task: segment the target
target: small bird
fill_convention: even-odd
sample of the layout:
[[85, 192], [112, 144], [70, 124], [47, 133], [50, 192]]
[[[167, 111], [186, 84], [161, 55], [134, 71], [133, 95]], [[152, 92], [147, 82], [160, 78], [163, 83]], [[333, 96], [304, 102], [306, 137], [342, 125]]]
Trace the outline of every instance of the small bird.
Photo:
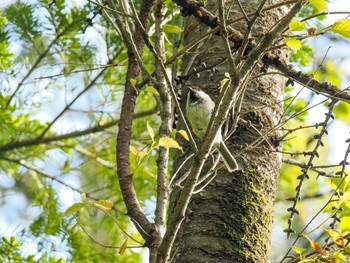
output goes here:
[[[205, 134], [211, 118], [212, 113], [215, 107], [215, 104], [212, 100], [209, 95], [197, 87], [188, 87], [189, 89], [186, 105], [186, 117], [190, 124], [193, 131], [197, 137], [202, 138]], [[215, 142], [214, 146], [218, 151], [226, 166], [228, 171], [231, 172], [238, 170], [238, 165], [235, 159], [230, 152], [224, 142], [222, 137], [221, 130], [219, 130], [215, 138]]]

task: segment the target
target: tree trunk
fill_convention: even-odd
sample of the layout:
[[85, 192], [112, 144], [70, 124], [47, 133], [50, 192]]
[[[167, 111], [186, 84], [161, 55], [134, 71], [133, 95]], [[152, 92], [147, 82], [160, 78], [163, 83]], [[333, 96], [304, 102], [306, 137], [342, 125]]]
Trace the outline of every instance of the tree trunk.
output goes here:
[[[187, 213], [172, 250], [171, 262], [269, 262], [273, 219], [273, 206], [277, 181], [281, 164], [281, 156], [272, 150], [279, 149], [278, 140], [280, 133], [276, 127], [279, 123], [282, 115], [284, 80], [280, 75], [267, 75], [252, 80], [248, 82], [236, 131], [226, 142], [234, 156], [239, 152], [237, 159], [241, 169], [231, 175], [223, 168], [219, 170], [214, 180], [203, 190], [193, 196], [188, 208]], [[199, 86], [215, 99], [218, 92], [218, 87], [226, 72], [230, 72], [228, 62], [219, 63], [227, 56], [224, 49], [223, 40], [220, 35], [212, 35], [185, 57], [182, 66], [183, 76], [194, 71], [200, 72], [192, 75], [184, 84], [184, 90], [189, 85]], [[252, 33], [253, 37], [266, 32], [284, 15], [287, 8], [283, 7], [262, 13], [255, 24]], [[186, 44], [201, 38], [208, 28], [192, 18], [186, 18], [185, 39]], [[235, 1], [232, 3], [225, 2], [226, 8], [230, 8], [229, 18], [235, 18], [243, 16]], [[246, 1], [240, 0], [247, 14], [255, 11], [261, 1]], [[172, 208], [181, 189], [175, 189], [171, 195], [169, 217], [172, 217]], [[207, 9], [217, 16], [217, 1], [212, 1], [205, 5]], [[234, 23], [232, 27], [244, 33], [246, 22]], [[281, 50], [274, 53], [281, 57], [287, 57], [286, 52]], [[261, 73], [258, 68], [252, 72], [249, 79]], [[276, 0], [267, 2], [265, 6], [281, 2]], [[257, 140], [261, 143], [250, 148], [249, 146]], [[179, 166], [182, 158], [175, 162], [175, 167]], [[207, 67], [207, 71], [201, 72], [202, 67]]]

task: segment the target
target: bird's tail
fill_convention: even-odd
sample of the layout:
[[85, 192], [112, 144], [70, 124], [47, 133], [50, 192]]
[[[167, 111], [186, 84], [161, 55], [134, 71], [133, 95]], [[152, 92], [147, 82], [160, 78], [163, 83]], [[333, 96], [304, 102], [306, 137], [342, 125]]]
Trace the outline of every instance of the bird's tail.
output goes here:
[[216, 147], [224, 162], [226, 166], [228, 171], [231, 172], [238, 170], [238, 165], [235, 159], [232, 155], [223, 141], [220, 141], [216, 146], [218, 147]]

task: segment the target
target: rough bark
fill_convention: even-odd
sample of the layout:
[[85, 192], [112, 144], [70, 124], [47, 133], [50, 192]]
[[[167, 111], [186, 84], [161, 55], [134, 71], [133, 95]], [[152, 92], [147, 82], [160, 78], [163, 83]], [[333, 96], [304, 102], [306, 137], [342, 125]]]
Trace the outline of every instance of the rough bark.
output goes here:
[[[234, 155], [243, 150], [237, 157], [241, 170], [233, 174], [229, 174], [224, 168], [219, 171], [215, 179], [202, 191], [194, 195], [187, 211], [186, 217], [179, 232], [172, 251], [171, 262], [269, 262], [273, 216], [273, 205], [275, 194], [277, 178], [281, 164], [281, 156], [266, 149], [281, 147], [276, 142], [280, 134], [276, 127], [282, 115], [282, 105], [284, 85], [284, 79], [277, 75], [267, 75], [250, 81], [243, 100], [239, 124], [235, 132], [226, 142]], [[184, 58], [182, 69], [185, 75], [194, 68], [198, 69], [209, 65], [219, 64], [214, 71], [210, 66], [207, 71], [194, 75], [188, 79], [184, 86], [189, 85], [199, 86], [215, 98], [218, 92], [217, 88], [225, 73], [230, 71], [228, 63], [219, 63], [223, 58], [227, 57], [221, 36], [215, 35], [205, 41]], [[253, 36], [265, 32], [272, 26], [285, 14], [286, 8], [279, 8], [267, 13], [262, 13], [252, 32]], [[185, 42], [189, 43], [199, 38], [207, 31], [207, 27], [200, 24], [193, 18], [188, 18], [186, 22], [185, 37]], [[251, 12], [255, 10], [261, 1], [241, 1], [246, 12]], [[176, 188], [172, 194], [170, 202], [169, 217], [173, 216], [172, 211], [180, 190]], [[210, 2], [205, 7], [214, 14], [218, 14], [216, 2]], [[233, 4], [229, 17], [241, 15], [240, 9]], [[264, 140], [257, 147], [246, 147], [258, 139], [261, 140], [263, 134]], [[244, 33], [245, 23], [233, 25]], [[278, 51], [279, 57], [286, 57], [285, 51]], [[261, 74], [258, 69], [252, 72], [252, 77]], [[268, 1], [268, 5], [281, 1]], [[227, 8], [233, 3], [225, 2]], [[183, 161], [182, 157], [177, 162]]]

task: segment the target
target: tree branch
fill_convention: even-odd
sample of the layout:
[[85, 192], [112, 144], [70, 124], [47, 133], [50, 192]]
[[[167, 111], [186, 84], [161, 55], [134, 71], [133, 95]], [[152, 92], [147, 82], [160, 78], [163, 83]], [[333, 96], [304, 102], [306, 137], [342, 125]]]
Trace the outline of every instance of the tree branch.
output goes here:
[[307, 164], [304, 162], [299, 161], [295, 159], [292, 159], [283, 157], [282, 160], [284, 163], [292, 165], [297, 166], [303, 169], [308, 168], [316, 172], [321, 176], [323, 176], [329, 178], [339, 178], [342, 176], [332, 171], [327, 171], [324, 169], [316, 167], [313, 167], [313, 166], [309, 168]]
[[[159, 132], [160, 137], [170, 137], [172, 129], [173, 120], [172, 115], [172, 99], [170, 91], [166, 81], [166, 77], [162, 69], [165, 57], [164, 36], [162, 29], [162, 23], [164, 16], [163, 0], [156, 0], [155, 17], [155, 49], [157, 58], [155, 65], [156, 66], [155, 73], [156, 79], [158, 83], [158, 89], [160, 96], [161, 103], [160, 112], [161, 120], [162, 120]], [[156, 199], [155, 222], [157, 229], [160, 234], [159, 239], [155, 241], [156, 248], [150, 250], [150, 262], [154, 262], [156, 259], [158, 246], [160, 245], [161, 239], [164, 235], [166, 226], [166, 211], [169, 195], [169, 191], [167, 186], [169, 158], [169, 147], [159, 147], [159, 156], [157, 162], [157, 194]]]
[[[294, 70], [288, 65], [283, 62], [277, 57], [273, 57], [267, 54], [262, 57], [262, 60], [266, 65], [271, 66], [282, 72], [283, 74], [287, 75], [300, 84], [305, 86], [314, 91], [334, 99], [342, 100], [350, 103], [350, 94], [341, 90], [334, 86], [328, 83], [321, 83], [313, 79], [313, 77], [306, 74], [303, 74]], [[213, 33], [220, 31], [219, 19], [213, 15], [203, 7], [203, 4], [192, 0], [172, 0], [178, 5], [182, 7], [181, 11], [183, 16], [188, 16], [192, 15], [198, 19], [199, 21], [213, 29]], [[271, 44], [271, 36], [275, 34], [278, 31], [282, 31], [280, 27], [277, 31], [275, 28], [273, 33], [269, 33], [260, 44], [259, 50], [254, 47], [251, 43], [247, 44], [246, 53], [251, 52], [254, 48], [254, 56], [248, 56], [252, 59], [250, 60], [257, 59], [256, 55], [265, 49], [261, 48], [267, 44]], [[227, 27], [229, 39], [234, 45], [232, 51], [236, 51], [242, 44], [244, 37], [242, 33], [236, 30], [231, 27]], [[295, 11], [301, 8], [301, 2], [300, 0], [298, 6], [295, 6]], [[299, 2], [297, 1], [289, 1], [289, 3]], [[284, 21], [289, 21], [289, 19], [283, 18]], [[286, 25], [285, 24], [280, 24], [281, 27]], [[261, 11], [268, 10], [268, 8], [266, 8]], [[252, 63], [246, 63], [246, 65], [250, 65]], [[250, 68], [246, 66], [245, 69]]]
[[[9, 144], [0, 145], [0, 152], [4, 152], [24, 147], [28, 147], [41, 144], [46, 144], [51, 142], [58, 141], [66, 139], [78, 137], [102, 131], [119, 124], [120, 120], [115, 120], [102, 125], [97, 125], [87, 129], [79, 131], [75, 131], [70, 133], [65, 134], [42, 138], [41, 136], [31, 139], [20, 141], [8, 143]], [[147, 111], [132, 115], [134, 119], [144, 117], [156, 113], [155, 109]]]
[[[133, 81], [138, 79], [140, 72], [140, 66], [135, 56], [141, 56], [144, 45], [144, 41], [142, 35], [142, 30], [139, 24], [136, 24], [134, 33], [132, 39], [136, 47], [135, 51], [133, 44], [128, 41], [129, 36], [127, 35], [125, 30], [121, 30], [124, 41], [128, 49], [128, 67], [126, 75], [125, 90], [123, 99], [118, 133], [117, 138], [117, 160], [118, 176], [121, 190], [128, 213], [140, 233], [145, 240], [147, 246], [150, 246], [157, 232], [154, 224], [149, 222], [142, 209], [136, 194], [130, 169], [129, 151], [131, 135], [132, 119], [138, 93], [137, 87], [134, 86]], [[146, 0], [142, 2], [139, 18], [144, 29], [147, 28], [152, 9], [155, 2], [154, 0]], [[116, 22], [120, 23], [119, 17], [116, 14], [114, 17]], [[110, 7], [114, 7], [114, 1], [108, 1]], [[136, 50], [137, 54], [133, 54]]]

